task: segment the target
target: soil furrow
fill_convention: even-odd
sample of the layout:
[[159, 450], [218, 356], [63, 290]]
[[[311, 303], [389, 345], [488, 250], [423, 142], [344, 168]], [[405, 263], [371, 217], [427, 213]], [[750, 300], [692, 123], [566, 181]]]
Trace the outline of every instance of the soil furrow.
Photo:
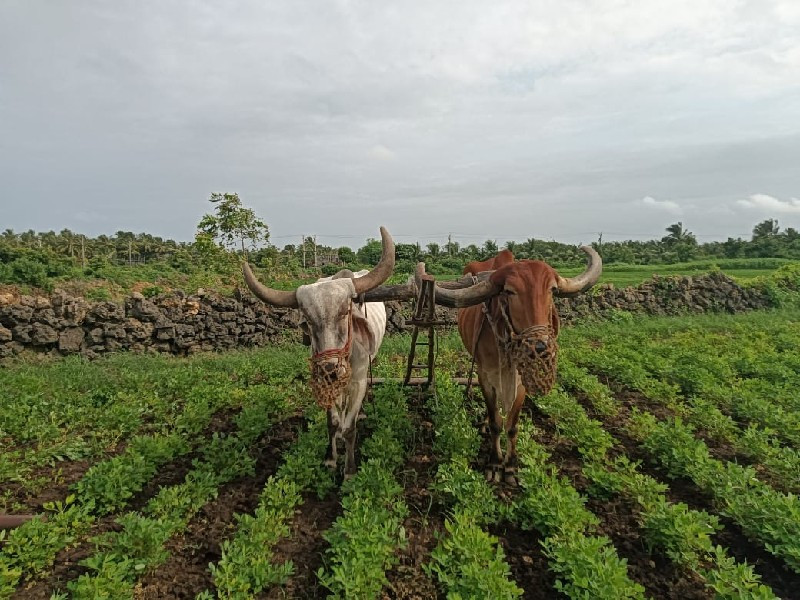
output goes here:
[[404, 523], [408, 543], [399, 553], [399, 562], [386, 574], [389, 581], [382, 598], [411, 600], [436, 598], [439, 594], [435, 581], [424, 572], [423, 565], [428, 562], [432, 551], [438, 543], [437, 535], [444, 531], [445, 509], [435, 498], [430, 488], [436, 474], [437, 464], [433, 454], [434, 428], [425, 409], [421, 396], [409, 401], [409, 407], [413, 415], [415, 436], [413, 446], [401, 476], [404, 489], [404, 499], [410, 512]]
[[294, 567], [293, 574], [284, 586], [272, 588], [259, 597], [274, 600], [287, 598], [314, 599], [327, 596], [326, 590], [320, 587], [315, 573], [323, 564], [323, 554], [328, 545], [322, 536], [340, 515], [342, 511], [338, 490], [334, 490], [321, 500], [315, 494], [303, 493], [303, 503], [296, 509], [289, 537], [279, 541], [274, 550], [274, 562], [278, 564], [291, 560]]
[[[590, 402], [583, 393], [576, 391], [572, 394], [584, 408], [589, 416], [602, 422], [605, 428], [623, 448], [622, 452], [632, 460], [640, 462], [639, 471], [669, 486], [664, 496], [672, 503], [682, 502], [693, 509], [718, 515], [711, 497], [686, 478], [672, 478], [642, 449], [638, 442], [626, 433], [626, 426], [631, 406], [635, 406], [635, 393], [629, 392], [621, 401], [619, 414], [612, 417], [603, 416], [593, 409]], [[800, 589], [800, 576], [788, 570], [781, 560], [765, 551], [760, 544], [750, 541], [736, 524], [724, 517], [719, 517], [724, 529], [714, 537], [715, 542], [728, 549], [729, 553], [740, 562], [747, 562], [761, 578], [763, 583], [771, 587], [775, 594], [783, 598], [792, 598], [795, 590]]]
[[135, 596], [136, 600], [175, 599], [192, 599], [200, 592], [213, 586], [208, 565], [221, 559], [221, 543], [232, 537], [236, 530], [235, 514], [251, 514], [258, 505], [260, 494], [268, 477], [274, 474], [282, 461], [285, 450], [295, 440], [304, 420], [302, 416], [293, 416], [273, 426], [269, 432], [259, 438], [252, 452], [256, 459], [255, 476], [236, 480], [221, 487], [216, 498], [205, 505], [189, 523], [186, 529], [181, 535], [170, 540], [165, 546], [170, 555], [167, 561], [141, 579], [136, 587]]
[[548, 559], [544, 556], [541, 546], [542, 537], [536, 531], [522, 530], [516, 525], [507, 521], [488, 526], [489, 533], [497, 537], [504, 551], [513, 579], [523, 591], [522, 598], [526, 600], [549, 600], [567, 597], [555, 590], [555, 575], [548, 569]]
[[[589, 498], [585, 506], [600, 520], [596, 534], [607, 536], [612, 542], [619, 556], [626, 559], [630, 578], [644, 587], [648, 596], [652, 598], [698, 600], [710, 598], [711, 596], [698, 576], [681, 568], [665, 556], [657, 552], [651, 554], [643, 542], [638, 508], [623, 498], [618, 497], [607, 500]], [[559, 474], [567, 478], [578, 492], [588, 497], [589, 481], [582, 473], [583, 463], [582, 458], [574, 443], [556, 433], [553, 421], [533, 410], [532, 420], [538, 429], [538, 441], [544, 445], [551, 454], [550, 461], [558, 467]]]
[[[88, 571], [80, 562], [94, 554], [96, 549], [91, 539], [107, 532], [121, 530], [116, 521], [118, 513], [99, 518], [77, 545], [63, 549], [56, 556], [53, 567], [46, 577], [32, 583], [29, 588], [21, 588], [15, 597], [48, 600], [54, 590], [65, 588], [68, 582], [76, 579]], [[162, 466], [141, 491], [135, 494], [124, 510], [126, 512], [141, 510], [161, 488], [179, 484], [183, 481], [186, 475], [192, 468], [192, 462], [201, 456], [198, 451], [193, 451]], [[235, 431], [235, 419], [239, 409], [224, 408], [215, 414], [201, 436], [207, 440], [216, 433]]]

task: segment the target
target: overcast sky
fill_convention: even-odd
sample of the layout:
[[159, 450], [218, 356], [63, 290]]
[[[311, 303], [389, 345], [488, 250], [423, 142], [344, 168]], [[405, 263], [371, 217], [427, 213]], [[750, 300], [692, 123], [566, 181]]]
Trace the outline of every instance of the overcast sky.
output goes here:
[[668, 1], [358, 1], [0, 0], [0, 229], [71, 229], [93, 235], [131, 229], [189, 241], [212, 192], [235, 192], [269, 224], [275, 245], [293, 243], [302, 232], [334, 245], [359, 246], [384, 223], [399, 242], [445, 240], [448, 233], [463, 244], [533, 237], [585, 243], [604, 233], [604, 240], [660, 237], [666, 225], [680, 220], [703, 241], [749, 235], [755, 222], [775, 216], [783, 227], [800, 225], [800, 1], [672, 0]]

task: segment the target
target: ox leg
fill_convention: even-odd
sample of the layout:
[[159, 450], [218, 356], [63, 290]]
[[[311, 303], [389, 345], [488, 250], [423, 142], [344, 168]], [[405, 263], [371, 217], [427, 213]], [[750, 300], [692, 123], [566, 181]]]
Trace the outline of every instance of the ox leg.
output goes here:
[[332, 408], [327, 411], [327, 423], [329, 439], [329, 443], [323, 463], [323, 465], [332, 470], [336, 470], [338, 458], [337, 443], [338, 420], [338, 416], [334, 416]]
[[517, 452], [518, 422], [521, 410], [523, 406], [526, 392], [524, 387], [520, 385], [517, 389], [517, 394], [506, 423], [508, 427], [508, 445], [505, 457], [504, 466], [504, 481], [508, 484], [517, 486], [517, 469], [518, 465]]
[[502, 419], [497, 406], [495, 395], [485, 394], [489, 432], [491, 437], [490, 454], [485, 474], [488, 481], [500, 481], [501, 477], [503, 457], [501, 442]]
[[488, 434], [490, 429], [489, 425], [490, 419], [489, 421], [488, 413], [484, 418], [479, 424], [479, 431], [481, 435], [486, 435]]
[[343, 435], [345, 443], [346, 454], [345, 459], [344, 479], [349, 479], [356, 473], [355, 448], [357, 437], [357, 428], [354, 423], [353, 426], [347, 431]]

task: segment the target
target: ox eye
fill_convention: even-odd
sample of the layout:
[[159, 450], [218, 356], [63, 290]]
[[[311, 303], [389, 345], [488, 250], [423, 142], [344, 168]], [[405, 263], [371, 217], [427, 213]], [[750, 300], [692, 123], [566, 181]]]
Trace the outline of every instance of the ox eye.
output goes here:
[[512, 296], [517, 294], [516, 291], [510, 289], [506, 289], [504, 290], [507, 295]]

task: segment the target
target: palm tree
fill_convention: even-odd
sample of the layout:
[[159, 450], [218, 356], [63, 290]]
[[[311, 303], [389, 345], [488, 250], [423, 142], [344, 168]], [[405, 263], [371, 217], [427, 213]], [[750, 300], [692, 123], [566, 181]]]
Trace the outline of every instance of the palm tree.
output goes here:
[[693, 233], [683, 228], [682, 222], [677, 222], [667, 227], [666, 231], [670, 234], [662, 238], [662, 242], [666, 243], [669, 247], [680, 243], [696, 244], [696, 239]]
[[757, 224], [753, 229], [752, 234], [752, 241], [778, 235], [779, 231], [779, 225], [777, 219], [768, 219]]

